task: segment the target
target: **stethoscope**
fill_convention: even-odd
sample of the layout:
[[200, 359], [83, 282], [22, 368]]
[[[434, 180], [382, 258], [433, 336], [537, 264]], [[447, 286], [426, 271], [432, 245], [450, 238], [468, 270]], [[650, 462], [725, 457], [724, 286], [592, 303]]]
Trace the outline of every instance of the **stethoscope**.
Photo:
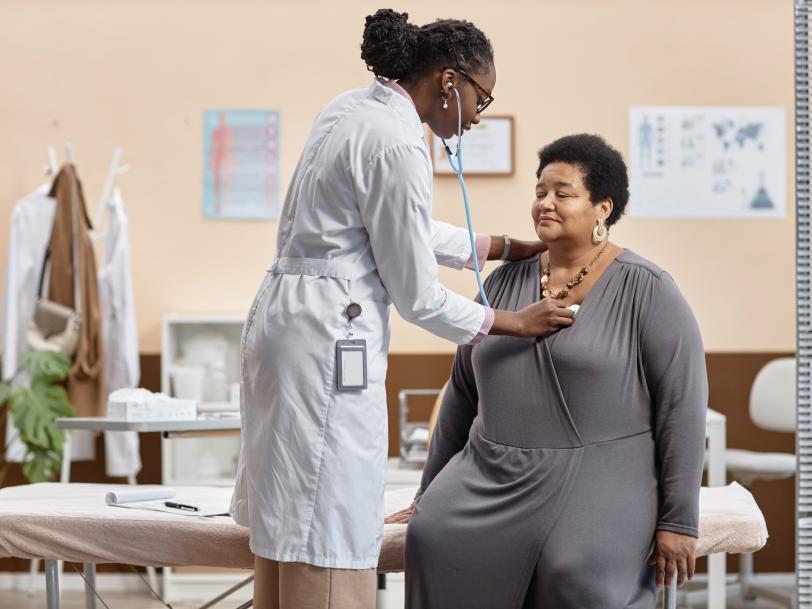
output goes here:
[[482, 302], [485, 306], [490, 307], [484, 288], [479, 268], [480, 267], [475, 244], [475, 238], [472, 226], [472, 221], [466, 185], [463, 176], [463, 167], [461, 141], [462, 137], [461, 107], [460, 96], [456, 89], [452, 84], [452, 88], [456, 97], [458, 116], [457, 143], [455, 152], [452, 154], [451, 150], [445, 139], [441, 138], [445, 149], [449, 164], [456, 175], [462, 192], [466, 216], [468, 232], [472, 255], [474, 269], [479, 290]]

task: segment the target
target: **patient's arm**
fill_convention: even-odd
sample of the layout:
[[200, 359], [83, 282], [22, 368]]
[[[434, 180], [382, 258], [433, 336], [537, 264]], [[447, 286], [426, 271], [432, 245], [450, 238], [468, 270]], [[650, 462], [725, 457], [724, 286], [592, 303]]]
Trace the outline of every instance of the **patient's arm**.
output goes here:
[[657, 530], [698, 537], [699, 492], [704, 458], [705, 422], [708, 394], [705, 357], [698, 325], [688, 304], [669, 275], [663, 272], [653, 287], [651, 301], [647, 307], [647, 316], [641, 330], [642, 361], [654, 406], [653, 419], [660, 480], [660, 503]]
[[478, 394], [471, 362], [472, 345], [463, 345], [458, 348], [454, 361], [450, 380], [443, 399], [435, 428], [430, 443], [428, 458], [424, 470], [420, 489], [416, 497], [416, 502], [434, 478], [454, 455], [461, 451], [467, 442], [470, 428], [477, 414]]

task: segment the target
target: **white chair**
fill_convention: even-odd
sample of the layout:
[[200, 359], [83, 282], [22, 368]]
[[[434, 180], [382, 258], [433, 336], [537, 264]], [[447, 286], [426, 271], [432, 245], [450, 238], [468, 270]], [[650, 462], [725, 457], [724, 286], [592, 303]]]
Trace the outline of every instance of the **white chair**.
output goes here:
[[[765, 430], [796, 433], [796, 358], [780, 358], [771, 361], [758, 372], [751, 389], [749, 403], [749, 415], [754, 424]], [[726, 466], [730, 477], [752, 492], [752, 483], [757, 480], [777, 480], [792, 477], [796, 471], [796, 455], [788, 453], [771, 453], [729, 448], [726, 452]], [[753, 600], [760, 597], [788, 607], [793, 607], [792, 597], [754, 584], [753, 554], [740, 554], [739, 559], [739, 580], [736, 586], [745, 600]]]

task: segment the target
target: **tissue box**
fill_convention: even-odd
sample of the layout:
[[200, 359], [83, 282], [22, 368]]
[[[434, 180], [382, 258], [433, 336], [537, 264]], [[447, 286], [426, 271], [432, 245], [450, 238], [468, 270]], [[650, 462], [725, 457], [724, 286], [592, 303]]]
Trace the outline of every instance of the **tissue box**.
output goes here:
[[172, 398], [162, 394], [156, 394], [143, 390], [113, 392], [108, 399], [107, 418], [130, 421], [150, 421], [193, 420], [197, 419], [197, 403], [193, 400], [188, 400]]

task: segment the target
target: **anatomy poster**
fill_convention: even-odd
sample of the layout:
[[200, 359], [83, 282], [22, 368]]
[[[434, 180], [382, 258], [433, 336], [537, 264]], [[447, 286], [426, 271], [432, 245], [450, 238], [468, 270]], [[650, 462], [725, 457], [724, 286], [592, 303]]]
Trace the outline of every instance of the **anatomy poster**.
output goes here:
[[275, 111], [255, 110], [205, 110], [203, 123], [204, 135], [203, 207], [204, 217], [208, 219], [247, 219], [271, 220], [279, 218], [279, 113]]
[[786, 121], [784, 108], [779, 107], [631, 107], [630, 112], [630, 152], [628, 157], [631, 196], [629, 210], [631, 216], [653, 218], [784, 218], [786, 206]]

